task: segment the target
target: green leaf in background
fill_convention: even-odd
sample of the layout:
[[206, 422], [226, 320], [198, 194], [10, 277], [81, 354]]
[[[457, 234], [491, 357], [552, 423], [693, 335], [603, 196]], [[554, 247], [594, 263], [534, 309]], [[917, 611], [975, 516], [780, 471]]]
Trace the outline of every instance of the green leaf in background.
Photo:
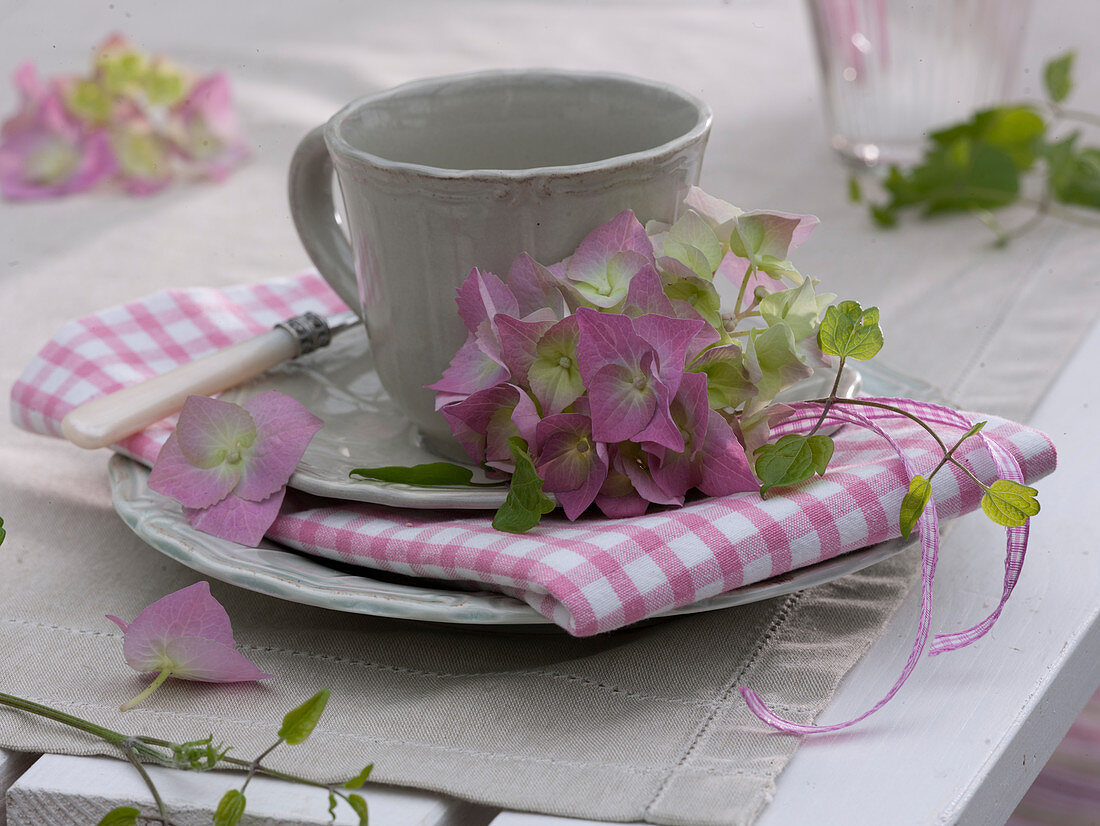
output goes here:
[[229, 789], [221, 799], [214, 813], [214, 826], [235, 826], [240, 820], [246, 807], [246, 798], [238, 789]]
[[999, 479], [988, 488], [981, 502], [982, 511], [995, 523], [1008, 527], [1024, 525], [1030, 517], [1039, 513], [1040, 505], [1036, 498], [1038, 490], [1010, 480]]
[[506, 441], [514, 457], [515, 469], [511, 479], [511, 485], [505, 501], [494, 515], [492, 525], [497, 530], [513, 533], [523, 533], [537, 525], [543, 515], [552, 511], [556, 505], [542, 490], [542, 482], [537, 473], [529, 453], [526, 441], [518, 437], [511, 437]]
[[350, 794], [347, 798], [348, 803], [355, 811], [359, 817], [360, 826], [368, 826], [368, 809], [366, 800], [358, 794]]
[[755, 473], [762, 484], [761, 491], [762, 496], [773, 487], [794, 485], [812, 477], [816, 473], [823, 475], [833, 451], [832, 439], [820, 434], [809, 437], [797, 434], [790, 434], [780, 438], [776, 443], [764, 445], [756, 450]]
[[132, 807], [118, 807], [108, 812], [98, 823], [97, 826], [136, 826], [137, 819], [140, 815], [140, 811]]
[[1069, 51], [1060, 57], [1052, 60], [1045, 65], [1043, 75], [1046, 92], [1052, 102], [1059, 103], [1066, 99], [1072, 90], [1072, 72], [1075, 55], [1074, 51]]
[[328, 812], [332, 820], [335, 821], [336, 819], [337, 797], [331, 792], [328, 793]]
[[436, 462], [409, 466], [392, 466], [373, 468], [357, 468], [350, 471], [349, 476], [386, 482], [422, 486], [468, 485], [472, 479], [472, 470], [467, 467], [445, 462]]
[[3, 518], [0, 518], [0, 545], [2, 545], [4, 540], [6, 537], [6, 532], [3, 527], [4, 523]]
[[972, 146], [983, 145], [1000, 150], [1011, 158], [1016, 169], [1021, 172], [1029, 169], [1038, 156], [1046, 130], [1046, 124], [1037, 112], [1026, 106], [1006, 106], [979, 111], [969, 121], [932, 134], [928, 137], [936, 145], [948, 149], [969, 143]]
[[869, 360], [883, 347], [883, 335], [879, 323], [878, 309], [874, 307], [863, 310], [857, 301], [844, 301], [827, 309], [818, 332], [818, 343], [824, 353], [839, 357], [849, 357], [861, 360]]
[[1004, 150], [988, 144], [962, 139], [946, 147], [939, 147], [928, 153], [923, 164], [912, 171], [911, 178], [914, 187], [921, 193], [926, 215], [952, 211], [968, 211], [978, 209], [993, 209], [1004, 206], [1016, 199], [1019, 194], [1019, 172], [1011, 156]]
[[278, 736], [288, 744], [293, 745], [302, 743], [310, 736], [323, 712], [331, 692], [327, 689], [323, 689], [304, 703], [286, 714], [281, 727], [278, 732]]
[[899, 519], [902, 538], [907, 539], [924, 511], [931, 497], [931, 486], [930, 481], [918, 473], [911, 479], [908, 490], [901, 503]]
[[849, 176], [848, 181], [848, 198], [851, 203], [860, 203], [862, 200], [862, 192], [860, 183], [858, 177], [854, 174]]
[[1046, 155], [1048, 167], [1050, 192], [1055, 199], [1063, 203], [1100, 208], [1100, 148], [1092, 147], [1081, 149], [1075, 147], [1080, 134], [1075, 132], [1064, 139], [1048, 146]]
[[364, 785], [367, 781], [373, 769], [374, 765], [373, 763], [368, 765], [361, 771], [359, 775], [343, 784], [343, 787], [347, 789], [356, 789]]

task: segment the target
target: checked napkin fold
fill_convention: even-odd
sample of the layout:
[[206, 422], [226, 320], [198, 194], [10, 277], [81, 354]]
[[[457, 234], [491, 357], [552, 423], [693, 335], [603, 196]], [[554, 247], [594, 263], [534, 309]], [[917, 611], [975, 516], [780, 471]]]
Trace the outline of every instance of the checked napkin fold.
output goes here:
[[[517, 536], [494, 531], [485, 512], [406, 510], [299, 495], [289, 496], [268, 537], [304, 552], [415, 576], [473, 582], [517, 596], [575, 636], [594, 635], [735, 588], [898, 536], [898, 510], [911, 472], [927, 473], [943, 455], [934, 441], [916, 425], [902, 418], [876, 419], [880, 432], [848, 426], [835, 435], [835, 452], [827, 475], [763, 500], [756, 492], [695, 500], [684, 506], [619, 520], [587, 517], [572, 523], [554, 513], [528, 534]], [[67, 323], [27, 367], [11, 391], [14, 423], [30, 431], [59, 436], [61, 419], [72, 407], [259, 333], [287, 317], [310, 310], [328, 315], [345, 308], [316, 274], [309, 274], [223, 290], [199, 289], [168, 290]], [[1018, 466], [1023, 480], [1031, 482], [1054, 470], [1055, 450], [1047, 436], [1019, 424], [990, 416], [982, 439], [969, 439], [956, 456], [987, 484], [1002, 474], [998, 465]], [[957, 469], [949, 466], [935, 478], [934, 499], [940, 519], [955, 517], [977, 507], [981, 491]], [[116, 449], [150, 465], [172, 427], [168, 420], [122, 442]], [[958, 416], [937, 423], [949, 444], [974, 416]], [[1005, 600], [1022, 562], [1022, 550], [1013, 559], [1010, 541]]]

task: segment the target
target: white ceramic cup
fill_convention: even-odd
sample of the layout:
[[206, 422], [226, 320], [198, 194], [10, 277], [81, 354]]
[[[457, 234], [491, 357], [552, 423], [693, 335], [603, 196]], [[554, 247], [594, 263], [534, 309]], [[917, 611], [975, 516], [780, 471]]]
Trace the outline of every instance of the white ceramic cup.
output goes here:
[[[322, 275], [351, 308], [359, 310], [366, 321], [373, 362], [383, 386], [435, 451], [454, 458], [466, 458], [434, 404], [434, 393], [423, 386], [436, 382], [467, 336], [455, 303], [456, 290], [474, 265], [504, 277], [513, 258], [522, 251], [547, 265], [568, 256], [588, 232], [628, 207], [642, 220], [672, 220], [689, 187], [697, 182], [711, 122], [709, 107], [695, 97], [664, 84], [614, 74], [529, 70], [485, 72], [418, 81], [351, 102], [303, 139], [292, 160], [289, 183], [291, 212], [303, 243]], [[350, 246], [334, 215], [331, 186], [333, 167], [342, 191]]]

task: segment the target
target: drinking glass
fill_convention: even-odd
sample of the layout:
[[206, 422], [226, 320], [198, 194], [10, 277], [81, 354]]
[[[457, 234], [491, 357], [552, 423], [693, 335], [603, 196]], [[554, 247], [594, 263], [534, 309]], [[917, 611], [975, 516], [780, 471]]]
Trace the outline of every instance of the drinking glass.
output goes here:
[[939, 127], [968, 118], [974, 111], [1004, 101], [1014, 78], [1030, 0], [807, 0], [816, 42], [831, 145], [847, 160], [869, 166], [886, 163], [911, 164], [920, 158], [925, 137]]

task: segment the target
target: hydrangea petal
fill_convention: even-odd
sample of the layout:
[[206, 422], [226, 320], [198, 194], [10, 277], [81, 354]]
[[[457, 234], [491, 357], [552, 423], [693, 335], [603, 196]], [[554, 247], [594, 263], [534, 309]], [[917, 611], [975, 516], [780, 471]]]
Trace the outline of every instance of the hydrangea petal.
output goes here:
[[576, 317], [569, 315], [547, 330], [538, 343], [535, 350], [536, 358], [528, 369], [528, 378], [531, 389], [542, 406], [544, 413], [548, 415], [560, 412], [575, 401], [586, 390], [580, 373], [579, 344], [579, 330]]
[[723, 496], [738, 492], [747, 492], [759, 490], [759, 484], [752, 471], [745, 450], [737, 439], [729, 423], [718, 413], [712, 410], [709, 414], [709, 420], [703, 445], [699, 452], [699, 459], [701, 474], [697, 487], [707, 496]]
[[657, 484], [652, 477], [652, 468], [658, 459], [645, 451], [642, 446], [632, 442], [624, 442], [615, 446], [615, 450], [612, 459], [613, 467], [628, 478], [638, 495], [651, 503], [665, 505], [683, 505], [683, 497], [670, 495]]
[[571, 521], [580, 516], [596, 498], [606, 478], [609, 464], [606, 445], [593, 442], [591, 422], [587, 416], [579, 414], [557, 414], [541, 421], [536, 430], [536, 440], [538, 459], [536, 466], [540, 477], [544, 482], [544, 489], [553, 493], [567, 516]]
[[570, 260], [566, 272], [567, 278], [572, 281], [579, 281], [594, 285], [608, 283], [607, 268], [613, 257], [620, 252], [637, 252], [652, 262], [653, 254], [652, 243], [641, 224], [631, 210], [625, 210], [593, 231], [583, 240]]
[[175, 499], [188, 508], [202, 508], [210, 506], [226, 497], [236, 486], [240, 478], [242, 468], [240, 464], [232, 465], [222, 463], [211, 468], [198, 468], [186, 459], [179, 445], [178, 431], [173, 431], [161, 449], [148, 478], [148, 486], [156, 492]]
[[516, 383], [526, 386], [528, 382], [528, 372], [536, 359], [536, 346], [543, 335], [553, 325], [553, 321], [524, 321], [501, 314], [496, 320], [498, 334], [504, 363]]
[[256, 433], [255, 442], [245, 459], [243, 473], [234, 491], [235, 495], [254, 502], [263, 501], [285, 485], [295, 470], [313, 436], [322, 428], [324, 422], [295, 399], [278, 392], [270, 391], [255, 395], [244, 403], [244, 408], [255, 423]]
[[[479, 345], [474, 335], [470, 334], [465, 343], [445, 370], [440, 380], [425, 387], [430, 389], [447, 393], [470, 394], [495, 385], [508, 379], [509, 375], [508, 370], [501, 364], [491, 358]], [[436, 408], [439, 409], [451, 399], [436, 398]]]
[[591, 305], [605, 309], [612, 309], [623, 303], [628, 295], [630, 283], [637, 273], [652, 265], [649, 257], [630, 251], [623, 251], [615, 254], [602, 269], [592, 275], [590, 279], [574, 279], [573, 288], [581, 297]]
[[652, 265], [647, 264], [644, 268], [634, 275], [631, 281], [622, 311], [626, 315], [635, 317], [646, 314], [654, 314], [668, 316], [674, 315], [674, 310], [668, 297], [664, 294], [659, 274]]
[[204, 532], [250, 547], [257, 546], [278, 515], [286, 491], [284, 487], [263, 501], [255, 502], [231, 494], [220, 501], [204, 509], [184, 508], [183, 513], [193, 527]]
[[688, 349], [695, 339], [708, 325], [703, 320], [690, 320], [652, 314], [647, 314], [634, 319], [633, 323], [635, 332], [653, 347], [657, 355], [658, 375], [671, 394], [676, 394], [683, 373]]
[[144, 608], [132, 622], [127, 624], [115, 617], [109, 617], [128, 634], [123, 648], [126, 661], [137, 671], [159, 670], [159, 666], [150, 666], [145, 653], [151, 641], [187, 636], [202, 637], [230, 646], [234, 644], [231, 622], [225, 609], [211, 594], [208, 581], [200, 581], [163, 597]]
[[192, 681], [225, 683], [251, 681], [270, 678], [274, 675], [264, 673], [244, 656], [229, 645], [200, 637], [181, 637], [167, 640], [164, 649], [164, 656], [171, 664], [171, 676]]
[[515, 317], [519, 315], [519, 306], [516, 298], [500, 278], [492, 273], [474, 267], [458, 290], [456, 299], [459, 314], [470, 333], [477, 333], [481, 324], [501, 313]]
[[542, 308], [550, 308], [558, 319], [566, 313], [565, 299], [561, 290], [561, 279], [556, 273], [535, 261], [525, 253], [521, 253], [512, 263], [507, 278], [507, 285], [511, 290], [517, 301], [520, 315], [525, 316]]
[[575, 315], [578, 326], [578, 352], [580, 372], [585, 385], [590, 388], [596, 374], [607, 365], [614, 364], [637, 369], [646, 353], [653, 353], [652, 347], [635, 332], [632, 319], [620, 314], [598, 312], [589, 308], [579, 308]]
[[608, 364], [597, 373], [588, 384], [588, 394], [592, 412], [594, 436], [599, 442], [617, 442], [631, 439], [650, 424], [658, 405], [657, 393], [651, 378], [642, 373], [619, 364]]
[[186, 98], [173, 107], [171, 116], [176, 122], [176, 144], [202, 176], [217, 181], [223, 180], [233, 169], [249, 157], [250, 150], [242, 135], [236, 113], [232, 105], [232, 97], [228, 77], [222, 73], [216, 73], [202, 79], [191, 89]]
[[193, 394], [187, 398], [180, 412], [175, 432], [180, 450], [187, 461], [199, 468], [211, 468], [224, 461], [228, 450], [248, 448], [253, 444], [257, 434], [256, 424], [249, 412], [240, 406], [229, 402]]

